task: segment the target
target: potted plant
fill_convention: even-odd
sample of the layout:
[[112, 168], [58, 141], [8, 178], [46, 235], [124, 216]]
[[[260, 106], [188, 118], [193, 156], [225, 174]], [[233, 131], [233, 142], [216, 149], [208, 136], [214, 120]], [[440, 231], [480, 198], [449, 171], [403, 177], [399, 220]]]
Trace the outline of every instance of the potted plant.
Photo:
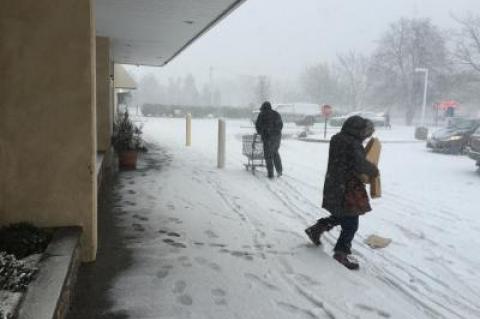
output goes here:
[[112, 144], [118, 155], [119, 159], [119, 169], [136, 169], [136, 165], [139, 151], [146, 151], [146, 149], [143, 145], [143, 141], [141, 137], [143, 131], [133, 123], [129, 117], [128, 111], [123, 112], [114, 123], [112, 139]]

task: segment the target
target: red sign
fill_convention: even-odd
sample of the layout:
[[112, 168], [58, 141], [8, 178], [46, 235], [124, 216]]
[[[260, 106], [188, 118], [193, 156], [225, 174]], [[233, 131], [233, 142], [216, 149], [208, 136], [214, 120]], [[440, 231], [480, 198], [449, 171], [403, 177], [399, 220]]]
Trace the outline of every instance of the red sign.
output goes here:
[[327, 118], [331, 116], [333, 112], [332, 107], [329, 105], [323, 105], [321, 108], [321, 112], [323, 117]]
[[457, 101], [452, 100], [446, 100], [435, 104], [434, 107], [441, 110], [446, 110], [450, 108], [456, 108], [459, 106]]

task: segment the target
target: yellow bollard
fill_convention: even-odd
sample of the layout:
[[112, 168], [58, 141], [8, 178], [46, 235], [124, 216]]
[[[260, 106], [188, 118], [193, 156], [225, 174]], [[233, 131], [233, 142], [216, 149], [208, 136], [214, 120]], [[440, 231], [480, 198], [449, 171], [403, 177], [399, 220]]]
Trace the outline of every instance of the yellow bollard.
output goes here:
[[192, 131], [191, 124], [191, 115], [189, 112], [186, 116], [186, 146], [191, 146], [191, 135]]
[[225, 167], [225, 137], [225, 131], [226, 133], [225, 124], [225, 120], [219, 118], [218, 123], [218, 140], [217, 161], [217, 167], [221, 169]]

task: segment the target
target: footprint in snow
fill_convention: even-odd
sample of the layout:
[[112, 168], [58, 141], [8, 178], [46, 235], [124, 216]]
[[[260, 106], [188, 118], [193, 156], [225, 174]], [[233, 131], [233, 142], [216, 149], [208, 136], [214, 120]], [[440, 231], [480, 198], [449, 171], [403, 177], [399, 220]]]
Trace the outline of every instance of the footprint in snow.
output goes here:
[[168, 234], [167, 232], [167, 236], [174, 237], [180, 237], [181, 235], [175, 232], [169, 232]]
[[132, 217], [138, 220], [144, 221], [148, 221], [149, 219], [147, 217], [141, 216], [137, 214], [133, 215]]
[[187, 246], [186, 245], [182, 243], [176, 242], [172, 239], [168, 238], [164, 239], [163, 238], [163, 243], [164, 242], [168, 244], [173, 247], [178, 248], [187, 248]]
[[239, 257], [245, 259], [249, 261], [253, 260], [253, 257], [251, 253], [244, 251], [232, 251], [231, 254], [232, 256]]
[[221, 305], [223, 306], [228, 304], [225, 298], [224, 297], [226, 296], [226, 292], [222, 289], [221, 288], [211, 289], [211, 294], [214, 300], [214, 303], [217, 305]]
[[188, 294], [183, 293], [186, 291], [187, 285], [185, 281], [181, 280], [178, 281], [176, 281], [172, 290], [172, 292], [178, 295], [176, 299], [177, 302], [185, 306], [189, 306], [193, 304], [193, 300], [191, 296]]
[[187, 256], [181, 256], [176, 259], [179, 261], [183, 261], [181, 262], [185, 261], [188, 261], [189, 259], [189, 257]]
[[187, 287], [187, 285], [185, 281], [181, 280], [175, 282], [172, 292], [176, 294], [183, 294], [185, 291]]
[[176, 242], [171, 244], [173, 247], [180, 248], [187, 248], [187, 246], [185, 244]]
[[212, 262], [207, 265], [213, 270], [219, 272], [221, 272], [222, 269], [221, 268], [219, 265], [213, 262]]
[[214, 243], [210, 243], [209, 246], [212, 247], [216, 247], [223, 248], [227, 246], [226, 244]]
[[205, 230], [205, 234], [206, 234], [208, 238], [213, 239], [219, 238], [219, 237], [216, 233], [211, 230], [207, 230], [206, 232]]
[[177, 258], [178, 260], [179, 261], [180, 261], [182, 266], [186, 268], [189, 268], [193, 266], [193, 265], [190, 261], [189, 257], [187, 256], [181, 256]]
[[168, 220], [170, 222], [172, 222], [176, 224], [180, 224], [184, 223], [178, 218], [174, 217], [169, 217]]
[[136, 223], [132, 224], [132, 225], [135, 231], [140, 232], [144, 232], [145, 230], [145, 229], [142, 225]]
[[161, 270], [157, 272], [156, 277], [160, 279], [162, 279], [166, 278], [169, 274], [169, 270], [167, 269], [161, 269]]
[[195, 257], [194, 259], [198, 264], [203, 265], [207, 264], [208, 260], [206, 258], [202, 257]]

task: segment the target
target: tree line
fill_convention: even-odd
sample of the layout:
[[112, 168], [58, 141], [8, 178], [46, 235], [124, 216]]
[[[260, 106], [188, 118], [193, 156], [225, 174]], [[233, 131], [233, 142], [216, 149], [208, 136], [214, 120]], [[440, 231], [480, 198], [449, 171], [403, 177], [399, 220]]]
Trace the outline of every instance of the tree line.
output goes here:
[[304, 93], [312, 102], [336, 105], [347, 111], [363, 109], [372, 109], [402, 112], [407, 124], [412, 123], [422, 104], [424, 83], [424, 75], [415, 71], [419, 68], [429, 69], [428, 94], [429, 105], [444, 100], [456, 100], [468, 110], [478, 112], [480, 108], [480, 16], [469, 15], [462, 18], [456, 18], [458, 29], [445, 31], [434, 25], [431, 20], [418, 18], [410, 19], [404, 18], [390, 25], [379, 40], [377, 46], [371, 55], [367, 55], [353, 51], [338, 55], [337, 59], [333, 63], [321, 62], [306, 68], [300, 78], [301, 87]]

